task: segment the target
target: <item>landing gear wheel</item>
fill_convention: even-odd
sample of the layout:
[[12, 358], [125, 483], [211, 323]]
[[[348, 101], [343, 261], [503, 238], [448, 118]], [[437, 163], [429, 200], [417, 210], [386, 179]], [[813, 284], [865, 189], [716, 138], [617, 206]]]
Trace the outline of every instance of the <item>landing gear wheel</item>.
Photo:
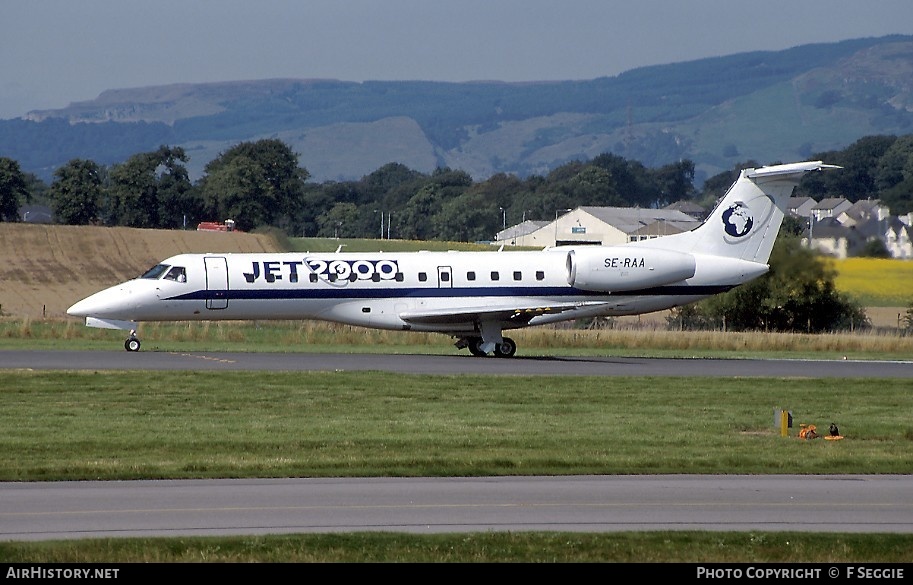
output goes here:
[[480, 347], [482, 342], [482, 338], [478, 337], [467, 338], [467, 346], [470, 352], [473, 356], [480, 357], [485, 357], [486, 353]]
[[125, 341], [124, 346], [126, 350], [132, 352], [136, 352], [140, 350], [141, 344], [139, 339], [135, 336], [131, 336]]
[[516, 343], [511, 338], [503, 337], [501, 343], [496, 344], [494, 352], [496, 357], [512, 357], [516, 354], [517, 347]]

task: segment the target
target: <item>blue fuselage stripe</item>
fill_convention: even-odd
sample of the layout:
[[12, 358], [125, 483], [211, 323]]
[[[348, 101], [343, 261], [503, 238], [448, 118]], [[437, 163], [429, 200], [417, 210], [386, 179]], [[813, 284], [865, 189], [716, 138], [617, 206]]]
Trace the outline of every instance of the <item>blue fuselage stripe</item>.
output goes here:
[[601, 291], [587, 291], [572, 287], [471, 287], [437, 288], [425, 287], [369, 288], [343, 287], [335, 288], [271, 288], [228, 290], [210, 290], [202, 289], [189, 293], [172, 297], [167, 300], [206, 300], [211, 299], [234, 300], [318, 300], [416, 298], [485, 297], [546, 297], [550, 298], [575, 297], [680, 296], [690, 297], [716, 294], [730, 290], [737, 285], [712, 285], [708, 286], [666, 286], [624, 291], [616, 293]]

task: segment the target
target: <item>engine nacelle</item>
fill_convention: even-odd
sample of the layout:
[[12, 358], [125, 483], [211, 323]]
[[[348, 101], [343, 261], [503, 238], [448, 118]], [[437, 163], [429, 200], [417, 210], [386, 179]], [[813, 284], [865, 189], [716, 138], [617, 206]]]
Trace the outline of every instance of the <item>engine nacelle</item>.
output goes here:
[[688, 253], [631, 246], [594, 246], [578, 248], [568, 252], [566, 263], [567, 269], [567, 280], [570, 285], [583, 290], [612, 292], [636, 290], [673, 283], [695, 276], [696, 262], [694, 256]]

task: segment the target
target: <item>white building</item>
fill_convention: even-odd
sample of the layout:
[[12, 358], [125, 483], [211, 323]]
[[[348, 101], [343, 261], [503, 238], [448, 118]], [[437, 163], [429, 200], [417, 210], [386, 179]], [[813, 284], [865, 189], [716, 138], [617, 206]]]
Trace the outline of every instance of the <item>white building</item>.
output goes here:
[[[867, 243], [873, 240], [881, 241], [893, 259], [913, 259], [913, 247], [910, 223], [911, 216], [889, 216], [889, 208], [877, 200], [861, 200], [851, 204], [843, 198], [832, 198], [823, 200], [814, 207], [808, 217], [808, 237], [801, 239], [804, 245], [825, 254], [840, 258], [857, 256], [862, 253]], [[795, 215], [800, 215], [799, 211], [791, 207], [789, 211]]]
[[902, 218], [894, 217], [887, 222], [884, 238], [885, 246], [892, 258], [901, 259], [913, 259], [913, 227], [902, 221]]
[[801, 218], [808, 218], [812, 216], [813, 210], [818, 203], [811, 197], [791, 197], [788, 202], [787, 207], [788, 213]]
[[536, 226], [539, 222], [526, 222], [499, 232], [496, 239], [508, 245], [535, 247], [576, 244], [613, 245], [683, 232], [700, 225], [700, 221], [679, 210], [614, 207], [580, 207], [572, 210], [556, 210], [556, 220]]
[[826, 198], [817, 203], [812, 209], [812, 214], [816, 222], [828, 218], [836, 218], [842, 213], [850, 209], [854, 205], [844, 198], [840, 197], [838, 198]]

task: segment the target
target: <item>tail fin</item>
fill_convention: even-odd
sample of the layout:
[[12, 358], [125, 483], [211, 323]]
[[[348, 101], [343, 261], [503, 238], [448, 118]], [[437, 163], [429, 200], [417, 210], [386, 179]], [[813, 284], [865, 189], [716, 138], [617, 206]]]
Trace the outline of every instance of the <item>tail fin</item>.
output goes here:
[[648, 247], [673, 248], [678, 251], [727, 257], [763, 264], [767, 263], [794, 188], [806, 172], [842, 168], [819, 161], [803, 162], [742, 170], [740, 176], [703, 223], [690, 232], [634, 243]]

